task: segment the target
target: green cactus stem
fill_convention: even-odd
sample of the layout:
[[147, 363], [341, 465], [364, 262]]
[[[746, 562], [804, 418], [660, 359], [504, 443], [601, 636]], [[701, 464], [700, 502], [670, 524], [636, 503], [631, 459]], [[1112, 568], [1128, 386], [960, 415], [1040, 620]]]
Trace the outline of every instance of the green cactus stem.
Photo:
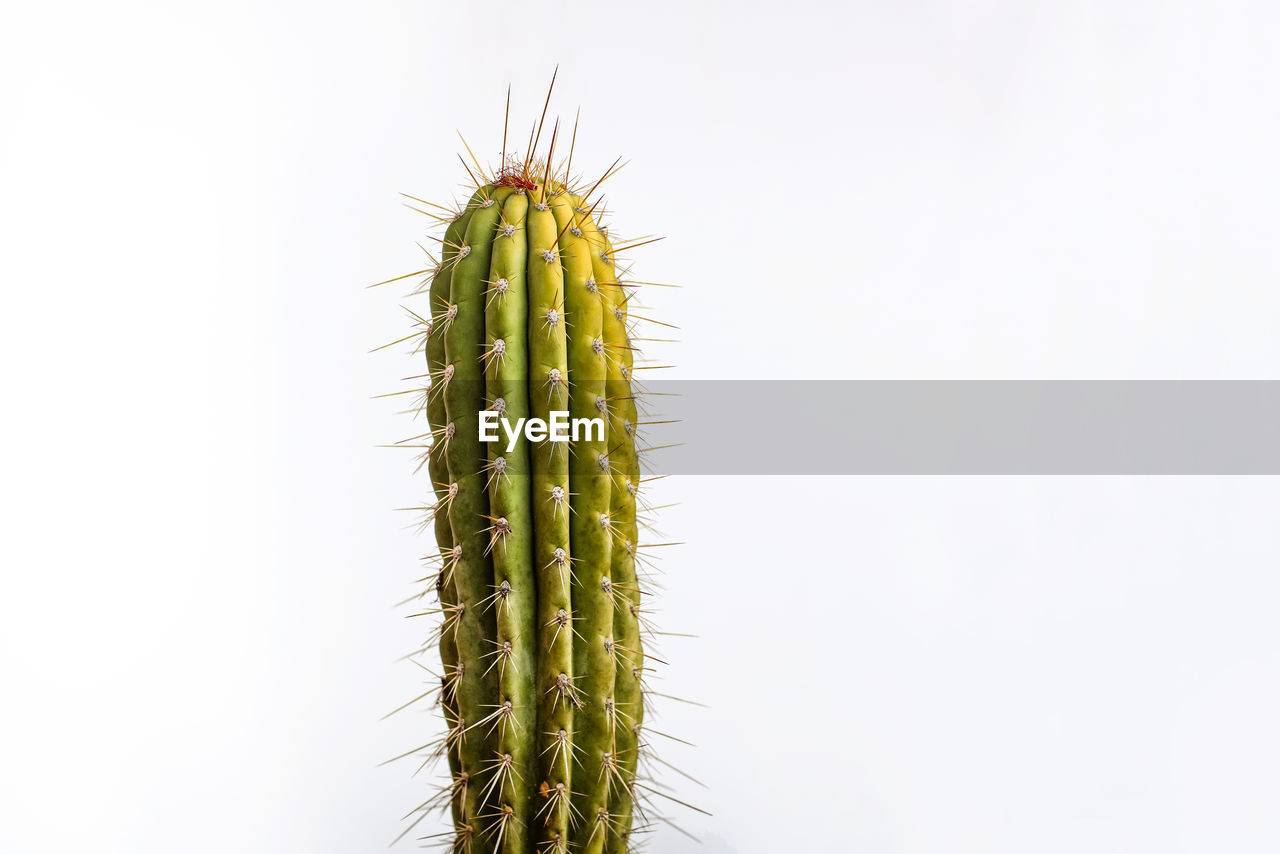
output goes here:
[[[613, 246], [592, 212], [594, 185], [583, 193], [545, 165], [511, 159], [490, 176], [477, 163], [476, 190], [459, 213], [446, 217], [442, 258], [431, 279], [425, 349], [430, 381], [424, 403], [432, 438], [425, 460], [436, 498], [433, 524], [442, 564], [435, 580], [443, 621], [438, 641], [444, 673], [438, 694], [448, 732], [436, 751], [447, 759], [451, 781], [435, 804], [449, 810], [453, 851], [475, 854], [619, 854], [628, 851], [641, 809], [636, 803], [646, 667], [640, 625], [642, 603], [636, 567], [639, 460], [636, 443], [637, 409], [632, 388], [633, 351], [628, 332], [628, 294], [615, 272]], [[537, 430], [510, 431], [530, 418], [553, 423], [557, 412], [576, 423], [573, 442], [556, 441]], [[506, 425], [497, 442], [481, 441], [481, 421], [495, 415]]]

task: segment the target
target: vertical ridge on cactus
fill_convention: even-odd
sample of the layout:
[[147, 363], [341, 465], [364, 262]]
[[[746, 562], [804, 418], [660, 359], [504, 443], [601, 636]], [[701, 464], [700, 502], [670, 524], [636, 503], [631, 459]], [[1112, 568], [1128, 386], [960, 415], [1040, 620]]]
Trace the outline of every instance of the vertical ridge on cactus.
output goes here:
[[[442, 792], [409, 815], [442, 807], [454, 826], [443, 838], [453, 850], [470, 854], [620, 854], [634, 850], [633, 836], [644, 813], [637, 783], [645, 703], [641, 600], [636, 564], [640, 475], [628, 286], [620, 282], [608, 233], [595, 219], [595, 192], [621, 161], [590, 185], [574, 186], [569, 174], [573, 142], [563, 172], [553, 167], [559, 124], [555, 123], [545, 158], [535, 156], [546, 108], [523, 158], [503, 151], [501, 167], [489, 175], [467, 145], [474, 191], [459, 212], [427, 214], [445, 224], [440, 261], [429, 274], [429, 321], [420, 318], [430, 385], [421, 391], [432, 438], [424, 457], [435, 494], [433, 526], [440, 556], [433, 580], [444, 621], [437, 636], [443, 672], [437, 693], [448, 733], [428, 756], [446, 758], [451, 779]], [[574, 419], [597, 419], [604, 426], [567, 443], [499, 431], [500, 442], [482, 442], [479, 433], [481, 413], [496, 413], [512, 426], [525, 417], [550, 421], [557, 410]]]

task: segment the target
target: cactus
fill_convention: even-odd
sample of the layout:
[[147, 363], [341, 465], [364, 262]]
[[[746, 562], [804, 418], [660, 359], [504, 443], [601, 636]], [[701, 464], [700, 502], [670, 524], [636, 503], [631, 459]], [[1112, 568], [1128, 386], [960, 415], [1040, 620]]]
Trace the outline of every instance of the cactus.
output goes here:
[[[423, 457], [436, 495], [432, 518], [440, 557], [432, 577], [443, 618], [436, 636], [444, 672], [437, 693], [448, 732], [439, 742], [404, 755], [446, 756], [451, 778], [445, 789], [414, 812], [446, 808], [454, 827], [445, 835], [453, 850], [478, 854], [618, 854], [631, 850], [643, 788], [636, 780], [645, 703], [640, 588], [637, 578], [637, 491], [641, 481], [628, 307], [631, 284], [619, 280], [613, 243], [597, 220], [595, 192], [619, 163], [593, 184], [575, 186], [571, 178], [572, 146], [563, 170], [553, 168], [558, 121], [545, 158], [535, 159], [542, 121], [524, 160], [507, 155], [505, 140], [500, 168], [489, 174], [472, 155], [473, 193], [461, 210], [431, 215], [445, 224], [441, 258], [429, 275], [429, 320], [417, 311], [428, 366], [429, 386], [420, 390], [431, 432]], [[480, 441], [481, 413], [495, 413], [510, 427], [527, 418], [550, 420], [558, 410], [572, 419], [597, 419], [604, 429], [584, 429], [572, 444], [498, 430], [497, 442]]]

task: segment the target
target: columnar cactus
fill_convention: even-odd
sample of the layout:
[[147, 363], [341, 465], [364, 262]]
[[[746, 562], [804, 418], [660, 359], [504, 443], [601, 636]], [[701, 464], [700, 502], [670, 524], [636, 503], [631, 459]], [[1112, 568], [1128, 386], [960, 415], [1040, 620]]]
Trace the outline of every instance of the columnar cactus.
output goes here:
[[[435, 583], [444, 617], [438, 641], [444, 670], [439, 696], [448, 730], [438, 749], [447, 756], [452, 782], [437, 804], [448, 802], [453, 850], [478, 854], [617, 854], [631, 850], [644, 703], [640, 588], [637, 581], [637, 408], [632, 390], [633, 348], [628, 332], [628, 285], [619, 282], [613, 245], [594, 215], [593, 187], [582, 191], [552, 168], [555, 134], [545, 163], [507, 158], [491, 176], [476, 165], [475, 190], [461, 211], [445, 216], [442, 257], [431, 279], [425, 348], [430, 380], [424, 401], [432, 438], [425, 455], [436, 498], [433, 526], [441, 557]], [[551, 421], [558, 410], [572, 419], [598, 419], [603, 428], [583, 429], [571, 444], [499, 429], [497, 442], [481, 441], [481, 417], [494, 412], [513, 429], [523, 418]]]

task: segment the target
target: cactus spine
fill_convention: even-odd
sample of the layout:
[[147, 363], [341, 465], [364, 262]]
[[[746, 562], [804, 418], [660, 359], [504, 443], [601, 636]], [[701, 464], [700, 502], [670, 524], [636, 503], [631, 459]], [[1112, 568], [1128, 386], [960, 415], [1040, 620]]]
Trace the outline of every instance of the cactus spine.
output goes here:
[[[477, 163], [476, 189], [460, 212], [446, 217], [441, 261], [432, 272], [425, 349], [430, 381], [423, 400], [433, 439], [425, 455], [436, 498], [433, 523], [441, 561], [434, 580], [444, 618], [438, 638], [444, 673], [438, 695], [448, 730], [437, 751], [448, 759], [451, 781], [442, 796], [424, 805], [448, 806], [453, 850], [478, 854], [620, 854], [629, 850], [638, 812], [636, 780], [644, 709], [641, 598], [636, 572], [637, 500], [640, 472], [636, 441], [637, 409], [632, 388], [633, 350], [628, 334], [628, 292], [616, 274], [613, 245], [593, 214], [592, 188], [584, 193], [551, 171], [555, 133], [544, 165], [505, 157], [502, 169], [488, 176]], [[497, 443], [479, 440], [481, 412], [495, 412], [511, 426], [528, 417], [550, 420], [555, 411], [603, 422], [604, 432], [588, 430], [571, 444], [500, 434]]]

